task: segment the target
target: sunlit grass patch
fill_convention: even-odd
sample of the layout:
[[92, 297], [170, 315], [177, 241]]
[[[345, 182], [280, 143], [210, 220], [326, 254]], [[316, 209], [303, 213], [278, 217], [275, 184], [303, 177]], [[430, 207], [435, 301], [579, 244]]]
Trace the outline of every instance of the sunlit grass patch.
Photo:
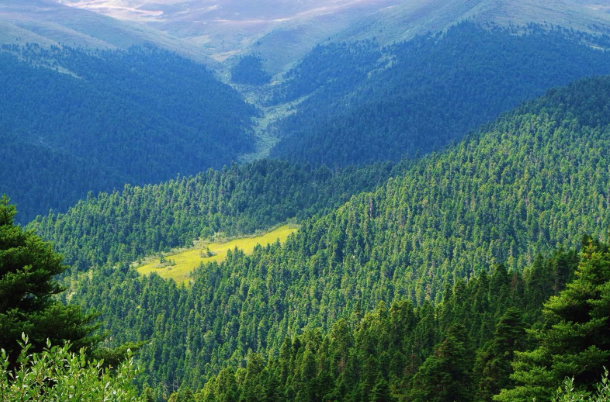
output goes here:
[[297, 228], [293, 225], [284, 225], [270, 232], [260, 236], [240, 238], [225, 242], [217, 243], [206, 243], [202, 242], [198, 244], [193, 248], [167, 255], [163, 255], [163, 259], [159, 256], [154, 259], [149, 259], [136, 269], [142, 275], [155, 273], [165, 279], [172, 279], [179, 283], [188, 283], [192, 271], [198, 267], [201, 263], [218, 262], [225, 260], [228, 251], [237, 248], [243, 251], [247, 254], [251, 253], [258, 244], [265, 246], [273, 243], [277, 241], [284, 242], [290, 234], [296, 232]]

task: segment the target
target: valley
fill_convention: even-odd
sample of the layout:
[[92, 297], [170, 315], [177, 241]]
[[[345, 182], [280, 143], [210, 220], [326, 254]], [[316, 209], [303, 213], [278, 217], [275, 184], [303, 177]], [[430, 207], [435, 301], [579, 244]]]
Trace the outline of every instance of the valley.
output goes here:
[[0, 3], [0, 400], [58, 400], [138, 402], [594, 402], [610, 399], [610, 184], [610, 0], [259, 0], [5, 0]]

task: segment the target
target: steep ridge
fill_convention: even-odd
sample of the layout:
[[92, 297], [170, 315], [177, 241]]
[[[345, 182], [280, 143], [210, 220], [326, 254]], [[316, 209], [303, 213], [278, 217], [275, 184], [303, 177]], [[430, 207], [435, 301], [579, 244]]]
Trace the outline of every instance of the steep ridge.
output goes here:
[[[2, 171], [8, 177], [32, 178], [25, 181], [3, 180], [0, 184], [0, 193], [6, 192], [20, 205], [21, 221], [26, 222], [37, 214], [45, 214], [52, 208], [63, 211], [65, 207], [86, 196], [88, 191], [110, 191], [127, 183], [140, 184], [172, 179], [178, 173], [193, 174], [210, 167], [219, 168], [236, 160], [243, 153], [253, 150], [254, 142], [250, 127], [252, 118], [258, 113], [255, 107], [246, 103], [238, 92], [217, 80], [211, 71], [203, 66], [172, 53], [150, 47], [134, 48], [127, 52], [117, 51], [88, 52], [70, 48], [43, 48], [36, 45], [21, 47], [5, 45], [0, 53], [0, 82], [4, 93], [0, 100], [0, 139], [14, 150], [4, 161]], [[58, 178], [72, 175], [57, 165], [47, 164], [44, 169], [32, 161], [31, 146], [39, 150], [35, 153], [47, 152], [52, 160], [65, 154], [67, 163], [80, 165], [83, 169], [77, 180], [67, 179], [61, 192], [55, 179], [47, 183], [41, 178], [48, 174]], [[17, 168], [19, 160], [28, 160], [25, 171]]]
[[[249, 351], [278, 352], [285, 337], [309, 328], [328, 329], [334, 322], [355, 312], [372, 310], [381, 300], [388, 304], [397, 299], [412, 299], [417, 305], [441, 300], [444, 287], [462, 279], [474, 278], [498, 263], [505, 263], [509, 269], [518, 271], [532, 264], [539, 253], [548, 253], [559, 245], [576, 246], [585, 232], [605, 239], [610, 222], [610, 112], [610, 77], [583, 80], [564, 88], [549, 91], [546, 96], [518, 108], [451, 149], [426, 157], [373, 193], [363, 193], [326, 216], [306, 221], [300, 231], [283, 246], [277, 245], [257, 249], [250, 257], [234, 251], [223, 264], [203, 266], [194, 276], [191, 289], [179, 288], [154, 276], [142, 280], [132, 269], [108, 269], [73, 278], [71, 300], [90, 308], [102, 309], [114, 342], [152, 339], [139, 356], [146, 370], [145, 380], [167, 390], [182, 383], [199, 388], [210, 374], [229, 364], [241, 365]], [[46, 230], [52, 230], [53, 224], [49, 221]]]
[[552, 87], [567, 84], [578, 78], [610, 73], [610, 53], [591, 47], [589, 43], [597, 43], [598, 47], [609, 48], [609, 37], [599, 37], [531, 24], [524, 33], [521, 28], [482, 27], [471, 22], [466, 22], [452, 28], [445, 34], [425, 36], [380, 50], [375, 42], [321, 46], [317, 48], [287, 75], [287, 82], [278, 89], [277, 103], [305, 98], [297, 107], [297, 112], [278, 122], [275, 128], [284, 135], [271, 152], [272, 157], [341, 166], [381, 160], [396, 160], [402, 157], [435, 151], [460, 138], [469, 131]]

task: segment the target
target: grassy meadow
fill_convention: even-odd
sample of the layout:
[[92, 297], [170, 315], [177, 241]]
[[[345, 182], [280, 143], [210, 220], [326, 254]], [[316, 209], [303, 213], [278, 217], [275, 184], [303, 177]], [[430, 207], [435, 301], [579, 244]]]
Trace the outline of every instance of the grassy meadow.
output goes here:
[[283, 243], [290, 235], [298, 230], [294, 225], [284, 225], [268, 233], [259, 236], [239, 238], [225, 242], [211, 243], [199, 242], [194, 248], [183, 250], [179, 250], [164, 256], [165, 262], [161, 262], [160, 257], [150, 258], [145, 261], [137, 269], [141, 275], [148, 275], [154, 272], [165, 279], [172, 279], [179, 283], [188, 283], [189, 281], [191, 272], [197, 268], [201, 263], [220, 262], [226, 258], [227, 251], [237, 248], [243, 251], [247, 254], [251, 253], [258, 244], [265, 246], [278, 240]]

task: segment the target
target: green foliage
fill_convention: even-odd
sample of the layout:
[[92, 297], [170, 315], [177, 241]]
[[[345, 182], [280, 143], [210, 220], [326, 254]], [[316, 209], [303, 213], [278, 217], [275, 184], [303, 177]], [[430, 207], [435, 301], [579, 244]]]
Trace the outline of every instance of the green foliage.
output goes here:
[[237, 64], [231, 69], [231, 81], [236, 84], [257, 85], [263, 85], [268, 83], [271, 81], [271, 77], [264, 69], [261, 58], [255, 55], [249, 55], [241, 58]]
[[14, 370], [9, 369], [11, 361], [3, 349], [0, 353], [0, 400], [5, 401], [75, 402], [94, 401], [123, 402], [137, 402], [145, 400], [139, 396], [133, 384], [137, 373], [132, 358], [111, 370], [104, 367], [103, 361], [89, 361], [87, 355], [82, 348], [79, 353], [70, 352], [70, 346], [53, 346], [48, 342], [46, 348], [39, 353], [33, 353], [32, 346], [24, 335], [24, 342], [20, 351], [17, 366]]
[[574, 379], [566, 379], [561, 387], [555, 394], [552, 400], [554, 402], [605, 402], [610, 400], [610, 383], [608, 377], [608, 371], [606, 370], [602, 379], [595, 387], [595, 391], [592, 393], [576, 389]]
[[244, 102], [239, 93], [216, 79], [205, 67], [171, 53], [151, 48], [134, 48], [127, 52], [119, 51], [86, 52], [65, 47], [44, 49], [34, 45], [25, 47], [4, 46], [0, 52], [0, 86], [4, 89], [0, 101], [0, 142], [1, 175], [0, 192], [10, 193], [23, 212], [20, 222], [24, 223], [52, 208], [62, 211], [87, 195], [88, 191], [111, 191], [127, 183], [140, 184], [172, 179], [177, 173], [191, 175], [210, 167], [219, 168], [253, 149], [254, 141], [250, 128], [251, 118], [258, 113], [254, 107]]
[[422, 365], [413, 378], [412, 401], [417, 402], [460, 402], [472, 400], [472, 379], [469, 370], [471, 366], [468, 361], [469, 355], [467, 348], [468, 341], [464, 327], [459, 325], [450, 328], [447, 338], [436, 348], [434, 352]]
[[67, 306], [62, 304], [53, 297], [65, 291], [54, 278], [67, 268], [62, 263], [62, 257], [54, 252], [50, 244], [44, 242], [31, 231], [25, 231], [14, 223], [16, 212], [15, 206], [9, 204], [9, 199], [5, 195], [0, 201], [0, 348], [6, 351], [6, 360], [14, 363], [19, 353], [17, 341], [24, 332], [29, 334], [33, 351], [41, 350], [48, 340], [56, 344], [69, 340], [76, 349], [97, 344], [99, 337], [89, 336], [98, 326], [91, 323], [96, 316], [83, 314], [78, 306]]
[[118, 262], [132, 262], [147, 255], [157, 255], [174, 247], [191, 246], [193, 241], [201, 237], [209, 238], [218, 233], [228, 236], [249, 234], [275, 226], [291, 218], [302, 219], [325, 212], [347, 201], [353, 194], [374, 189], [383, 183], [393, 172], [390, 164], [380, 164], [364, 168], [335, 171], [325, 168], [311, 169], [282, 162], [264, 160], [244, 165], [233, 165], [220, 171], [212, 170], [187, 178], [181, 177], [165, 183], [140, 187], [127, 185], [122, 192], [104, 193], [80, 202], [65, 214], [52, 214], [39, 218], [30, 225], [44, 238], [53, 242], [66, 257], [67, 262], [79, 270], [89, 269], [92, 265], [114, 264]]
[[[485, 274], [467, 283], [461, 282], [446, 290], [444, 301], [435, 307], [428, 303], [416, 308], [410, 301], [395, 301], [389, 309], [381, 301], [374, 312], [350, 319], [340, 318], [324, 336], [317, 330], [310, 330], [299, 336], [286, 338], [279, 348], [271, 353], [265, 363], [257, 353], [249, 355], [245, 369], [226, 368], [211, 378], [195, 396], [197, 402], [236, 401], [239, 394], [242, 401], [253, 400], [262, 402], [285, 401], [383, 402], [392, 401], [490, 401], [494, 390], [510, 385], [511, 360], [514, 353], [525, 349], [525, 327], [541, 323], [541, 305], [523, 298], [523, 289], [537, 287], [541, 292], [554, 281], [550, 276], [546, 282], [530, 282], [546, 264], [557, 258], [556, 254], [541, 265], [533, 265], [522, 275], [514, 273], [508, 276], [503, 266], [496, 267], [490, 279]], [[485, 361], [485, 370], [480, 370], [481, 356], [493, 355]], [[524, 323], [522, 311], [527, 311], [528, 322]], [[502, 298], [497, 291], [498, 286], [505, 290]], [[572, 254], [559, 251], [566, 256]], [[491, 332], [485, 325], [491, 325]], [[576, 268], [574, 263], [569, 270]]]
[[[610, 78], [597, 78], [582, 81], [521, 107], [449, 151], [421, 159], [374, 193], [362, 193], [327, 215], [305, 221], [298, 233], [284, 244], [257, 248], [251, 255], [233, 251], [222, 264], [206, 265], [197, 271], [188, 290], [154, 277], [141, 279], [129, 269], [102, 269], [89, 276], [75, 277], [73, 300], [88, 308], [102, 309], [115, 342], [152, 339], [141, 355], [150, 384], [157, 384], [169, 395], [183, 384], [198, 387], [212, 374], [231, 364], [239, 366], [252, 350], [268, 358], [280, 350], [284, 339], [312, 329], [330, 330], [335, 322], [373, 311], [381, 300], [388, 305], [404, 299], [415, 302], [419, 323], [413, 335], [415, 347], [400, 353], [412, 357], [405, 369], [413, 376], [447, 334], [436, 330], [464, 323], [473, 357], [481, 355], [476, 373], [485, 373], [486, 386], [474, 381], [473, 393], [494, 393], [507, 367], [502, 332], [498, 335], [496, 351], [493, 346], [495, 323], [506, 313], [505, 306], [521, 309], [526, 326], [540, 319], [539, 306], [568, 283], [578, 259], [575, 252], [558, 251], [545, 260], [536, 256], [549, 254], [559, 245], [578, 247], [583, 230], [603, 239], [610, 224], [609, 194], [610, 128], [603, 124], [610, 99]], [[365, 387], [367, 395], [377, 382], [377, 374], [372, 368]], [[70, 238], [60, 225], [46, 230]], [[375, 363], [364, 355], [359, 361], [371, 369]], [[90, 222], [86, 212], [76, 222]], [[474, 352], [485, 346], [487, 357]], [[436, 311], [434, 306], [442, 302], [444, 310]], [[481, 288], [474, 293], [475, 277]], [[474, 373], [475, 360], [467, 371]], [[457, 307], [467, 302], [468, 309]]]
[[[524, 351], [527, 345], [526, 338], [526, 332], [521, 311], [517, 309], [511, 308], [502, 316], [496, 326], [493, 338], [485, 347], [481, 349], [477, 356], [477, 361], [474, 370], [478, 379], [477, 400], [488, 401], [503, 389], [512, 388], [513, 384], [510, 379], [510, 375], [513, 371], [511, 365], [516, 351]], [[540, 286], [539, 282], [535, 285]]]
[[543, 402], [550, 401], [554, 391], [566, 377], [572, 378], [582, 387], [590, 387], [610, 364], [610, 336], [608, 322], [610, 318], [610, 253], [607, 246], [590, 240], [584, 249], [575, 279], [558, 295], [551, 298], [544, 306], [544, 315], [548, 324], [535, 334], [539, 346], [534, 350], [518, 354], [514, 364], [515, 372], [512, 378], [518, 385], [515, 389], [503, 391], [495, 400], [502, 401], [515, 401], [533, 399]]
[[[279, 296], [286, 293], [281, 282], [268, 279], [257, 281], [239, 274], [225, 278], [218, 266], [208, 266], [198, 274], [191, 288], [180, 288], [155, 276], [141, 279], [130, 273], [95, 273], [78, 281], [73, 299], [88, 307], [104, 305], [107, 324], [115, 342], [137, 339], [152, 339], [140, 352], [139, 358], [146, 370], [144, 380], [168, 396], [181, 387], [199, 388], [208, 380], [205, 390], [211, 400], [228, 401], [242, 396], [249, 400], [311, 400], [325, 395], [330, 400], [339, 400], [345, 389], [352, 389], [355, 400], [366, 402], [375, 395], [374, 388], [379, 382], [378, 393], [385, 393], [382, 379], [388, 382], [389, 389], [409, 389], [410, 379], [435, 351], [441, 341], [451, 336], [459, 338], [468, 352], [466, 370], [473, 383], [470, 387], [471, 393], [485, 384], [486, 389], [497, 389], [507, 382], [512, 370], [504, 367], [504, 349], [523, 350], [524, 343], [506, 339], [519, 332], [519, 328], [506, 328], [514, 318], [514, 308], [524, 312], [524, 326], [539, 321], [541, 304], [524, 297], [524, 288], [555, 294], [552, 288], [556, 272], [547, 269], [559, 257], [555, 254], [540, 265], [534, 265], [522, 274], [508, 273], [503, 266], [496, 268], [490, 278], [484, 275], [448, 289], [444, 301], [437, 308], [428, 302], [415, 309], [412, 303], [396, 300], [388, 311], [384, 303], [363, 319], [357, 312], [350, 318], [323, 322], [315, 318], [306, 335], [287, 342], [285, 338], [298, 334], [303, 326], [297, 303], [311, 303], [309, 294], [293, 302], [282, 300]], [[474, 356], [492, 349], [505, 370], [499, 373], [488, 370], [479, 375]], [[280, 357], [279, 367], [264, 370], [264, 357], [273, 358]], [[326, 325], [330, 333], [324, 338], [312, 328]], [[242, 370], [222, 369], [228, 366], [241, 366], [248, 358], [247, 375]], [[463, 324], [467, 330], [451, 335], [455, 324]], [[572, 261], [574, 252], [559, 252]], [[547, 278], [532, 284], [529, 278]], [[575, 262], [567, 267], [569, 273], [575, 269]], [[254, 268], [260, 273], [265, 265], [258, 265]], [[464, 335], [470, 338], [466, 346], [463, 341]], [[287, 372], [292, 372], [292, 380], [288, 381]], [[255, 382], [251, 387], [242, 381]]]
[[372, 42], [327, 45], [317, 47], [287, 75], [288, 80], [281, 88], [277, 102], [308, 97], [299, 105], [296, 113], [283, 120], [278, 127], [286, 135], [270, 153], [275, 157], [331, 166], [357, 164], [383, 160], [398, 160], [402, 157], [439, 150], [484, 123], [555, 86], [564, 85], [583, 77], [610, 73], [610, 53], [596, 50], [587, 43], [596, 43], [601, 39], [583, 34], [533, 25], [524, 30], [480, 27], [469, 21], [449, 29], [447, 33], [420, 37], [411, 41], [380, 49]]

